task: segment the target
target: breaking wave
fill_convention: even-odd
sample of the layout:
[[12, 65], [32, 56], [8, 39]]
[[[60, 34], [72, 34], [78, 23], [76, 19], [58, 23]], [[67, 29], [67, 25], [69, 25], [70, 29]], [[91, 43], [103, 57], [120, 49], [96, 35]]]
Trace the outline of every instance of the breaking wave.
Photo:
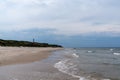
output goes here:
[[118, 55], [119, 57], [120, 53], [113, 53], [114, 55]]
[[[85, 76], [85, 77], [78, 75], [79, 71], [77, 63], [74, 61], [73, 60], [75, 57], [76, 59], [79, 58], [79, 57], [80, 56], [75, 53], [71, 54], [73, 55], [69, 54], [70, 55], [74, 57], [72, 58], [67, 58], [63, 59], [56, 63], [55, 63], [54, 67], [56, 68], [60, 71], [71, 76], [75, 78], [78, 78], [80, 80], [99, 80], [95, 78], [93, 78], [90, 76]], [[101, 80], [111, 80], [109, 79], [98, 79]]]

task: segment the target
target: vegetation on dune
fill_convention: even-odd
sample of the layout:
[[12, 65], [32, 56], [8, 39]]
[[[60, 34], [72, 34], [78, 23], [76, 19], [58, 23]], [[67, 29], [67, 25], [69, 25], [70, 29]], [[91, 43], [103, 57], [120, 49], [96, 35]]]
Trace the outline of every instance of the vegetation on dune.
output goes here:
[[63, 47], [61, 45], [51, 44], [45, 43], [31, 42], [27, 41], [23, 41], [9, 40], [4, 40], [0, 39], [0, 46], [6, 46], [19, 47], [23, 46], [24, 47]]

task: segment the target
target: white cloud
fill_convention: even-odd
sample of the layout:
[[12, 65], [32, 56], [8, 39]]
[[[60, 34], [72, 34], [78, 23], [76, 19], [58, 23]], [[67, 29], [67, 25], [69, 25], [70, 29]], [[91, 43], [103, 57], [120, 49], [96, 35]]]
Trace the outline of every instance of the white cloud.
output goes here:
[[118, 5], [116, 5], [120, 3], [120, 1], [116, 0], [94, 0], [90, 1], [92, 0], [5, 0], [7, 1], [1, 0], [0, 3], [0, 24], [1, 28], [0, 30], [20, 30], [32, 28], [46, 28], [55, 29], [57, 30], [52, 33], [66, 35], [86, 35], [96, 33], [109, 33], [110, 35], [114, 33], [115, 34], [119, 34], [120, 32], [120, 30], [119, 25], [115, 25], [120, 23], [120, 15], [119, 17], [120, 12], [119, 10], [120, 6]]

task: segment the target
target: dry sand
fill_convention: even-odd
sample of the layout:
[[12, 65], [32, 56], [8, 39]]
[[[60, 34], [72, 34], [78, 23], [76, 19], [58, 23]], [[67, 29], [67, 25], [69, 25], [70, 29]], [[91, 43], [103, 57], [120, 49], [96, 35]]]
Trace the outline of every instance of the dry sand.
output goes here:
[[27, 63], [36, 61], [41, 60], [46, 58], [50, 55], [52, 51], [59, 50], [62, 48], [40, 48], [28, 47], [30, 48], [26, 47], [0, 47], [0, 66], [14, 64], [23, 63]]

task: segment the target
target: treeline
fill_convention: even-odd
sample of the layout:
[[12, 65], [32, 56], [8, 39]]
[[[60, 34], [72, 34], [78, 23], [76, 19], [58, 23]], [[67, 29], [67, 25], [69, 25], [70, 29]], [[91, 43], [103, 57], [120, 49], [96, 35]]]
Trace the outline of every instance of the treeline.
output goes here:
[[4, 40], [0, 39], [0, 46], [6, 46], [19, 47], [62, 47], [61, 45], [51, 44], [45, 43], [31, 42], [27, 41], [23, 41], [9, 40]]

